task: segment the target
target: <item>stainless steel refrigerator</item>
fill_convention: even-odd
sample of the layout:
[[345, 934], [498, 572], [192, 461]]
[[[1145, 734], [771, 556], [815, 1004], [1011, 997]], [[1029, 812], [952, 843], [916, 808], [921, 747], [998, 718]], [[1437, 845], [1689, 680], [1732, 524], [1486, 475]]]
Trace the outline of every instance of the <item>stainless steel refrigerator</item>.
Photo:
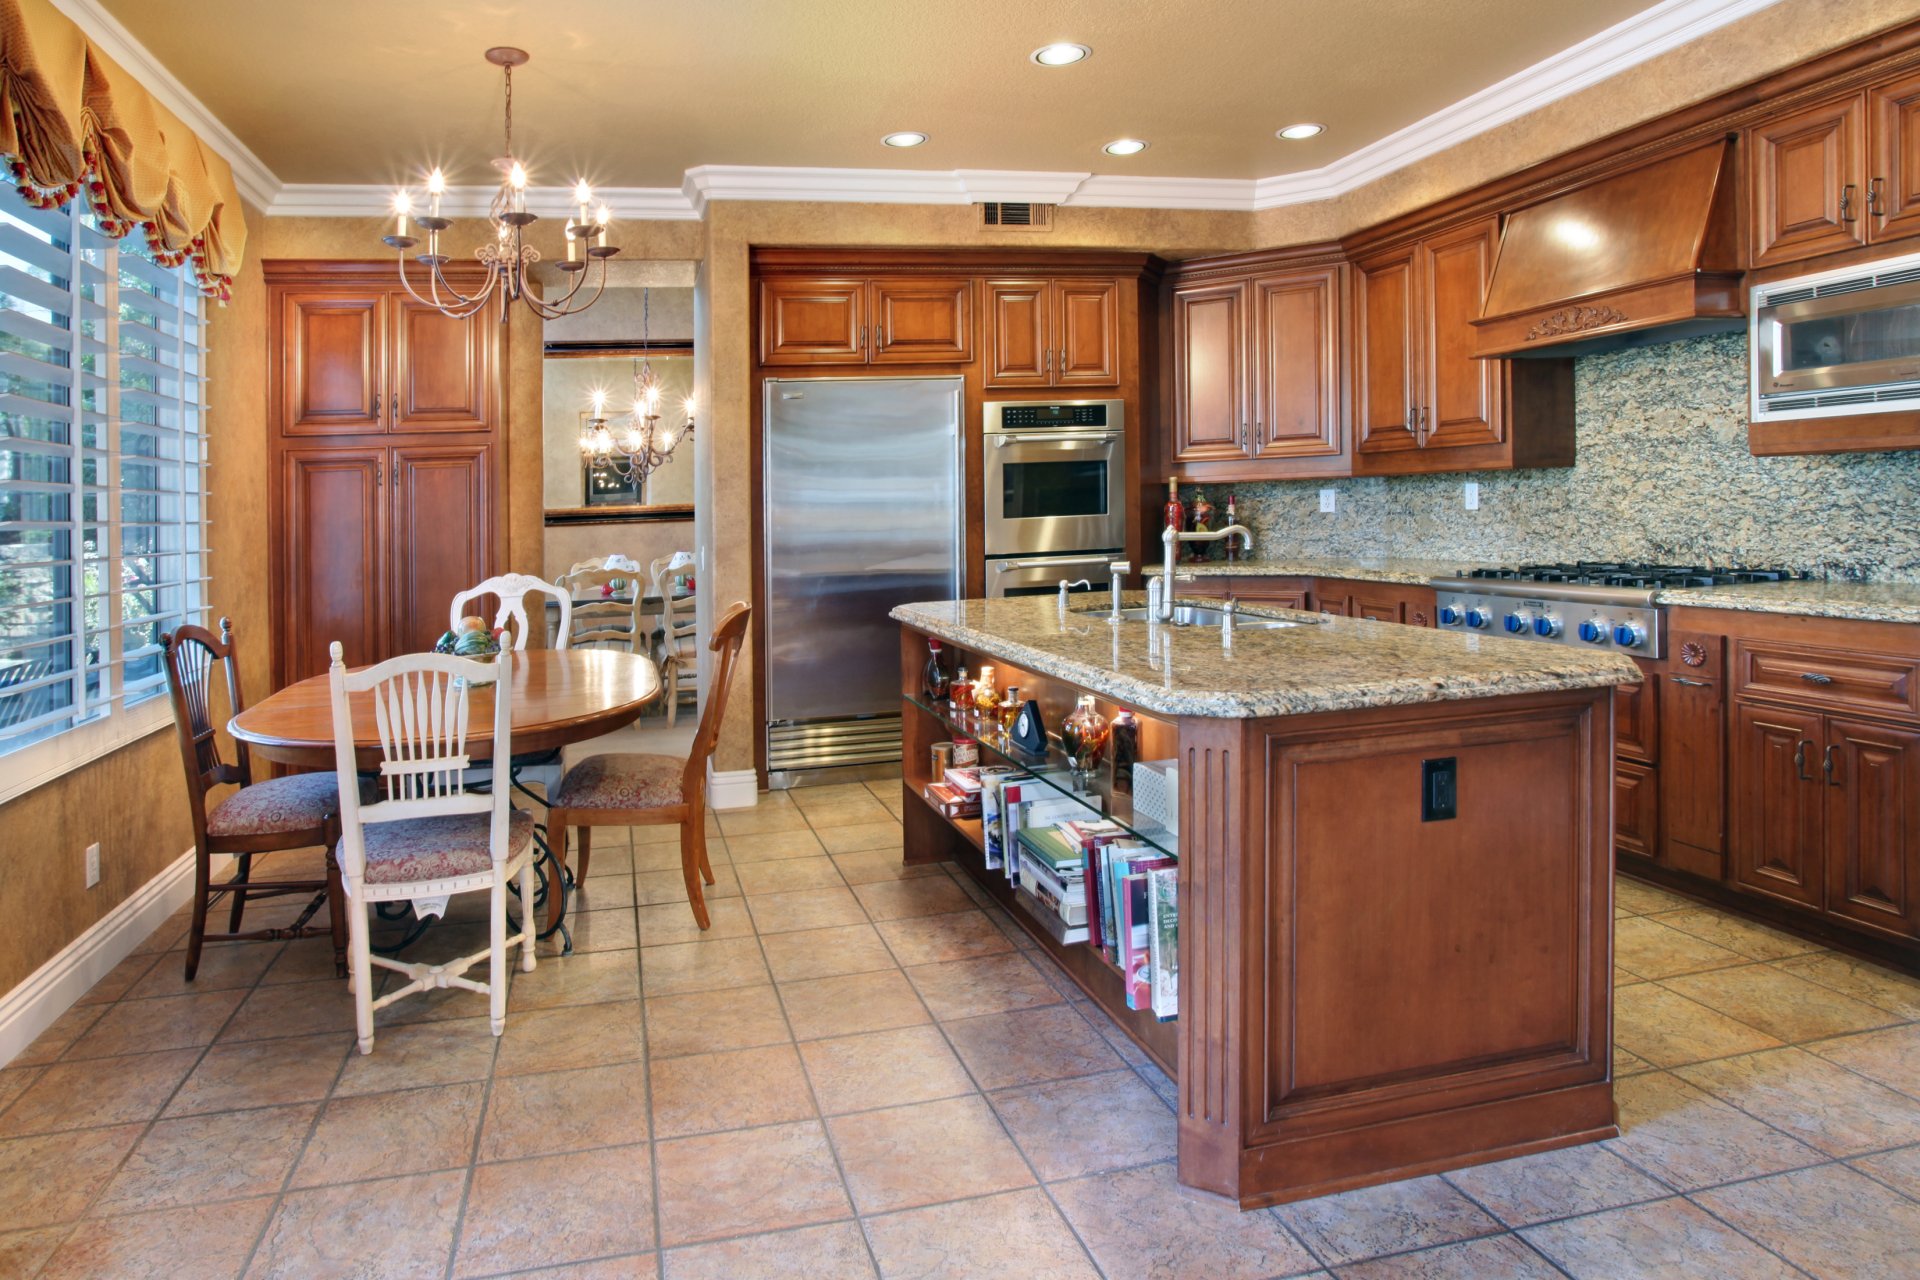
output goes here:
[[767, 739], [769, 783], [776, 789], [900, 760], [899, 627], [887, 614], [899, 602], [958, 598], [963, 587], [963, 379], [944, 378], [770, 379], [764, 383], [764, 497], [765, 503]]

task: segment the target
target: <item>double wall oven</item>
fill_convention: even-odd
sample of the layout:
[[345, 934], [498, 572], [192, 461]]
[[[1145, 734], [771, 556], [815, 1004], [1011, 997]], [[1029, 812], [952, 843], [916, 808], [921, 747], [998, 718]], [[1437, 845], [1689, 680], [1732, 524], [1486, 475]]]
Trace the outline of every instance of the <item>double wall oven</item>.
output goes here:
[[1118, 399], [1053, 402], [989, 402], [984, 405], [983, 442], [984, 545], [987, 593], [991, 598], [1054, 592], [1063, 578], [1105, 585], [1107, 564], [1124, 553], [1126, 519], [1124, 402]]

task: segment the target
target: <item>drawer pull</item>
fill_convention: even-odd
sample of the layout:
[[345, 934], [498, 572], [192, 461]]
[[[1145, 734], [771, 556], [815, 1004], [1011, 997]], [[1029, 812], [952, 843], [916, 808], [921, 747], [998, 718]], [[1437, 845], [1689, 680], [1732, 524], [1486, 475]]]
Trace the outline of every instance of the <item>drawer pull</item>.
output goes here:
[[1669, 677], [1673, 683], [1691, 687], [1711, 687], [1713, 682], [1709, 681], [1676, 675]]
[[1811, 684], [1822, 686], [1831, 685], [1834, 681], [1834, 677], [1825, 674], [1814, 672], [1805, 672], [1800, 675], [1802, 680]]
[[1802, 781], [1812, 781], [1811, 777], [1806, 773], [1805, 762], [1806, 749], [1810, 744], [1809, 740], [1802, 739], [1797, 742], [1794, 754], [1794, 763], [1798, 777]]
[[1838, 745], [1829, 744], [1823, 754], [1822, 766], [1828, 785], [1839, 785], [1839, 781], [1835, 776], [1835, 753]]

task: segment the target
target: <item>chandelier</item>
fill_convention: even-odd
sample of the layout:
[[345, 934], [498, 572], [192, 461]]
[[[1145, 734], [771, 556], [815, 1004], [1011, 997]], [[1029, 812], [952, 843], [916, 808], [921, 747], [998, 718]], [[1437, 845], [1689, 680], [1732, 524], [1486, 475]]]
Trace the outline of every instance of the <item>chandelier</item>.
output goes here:
[[[503, 176], [487, 215], [494, 228], [494, 238], [474, 252], [487, 271], [485, 282], [474, 294], [463, 294], [449, 283], [443, 270], [450, 258], [440, 251], [440, 235], [453, 224], [440, 213], [447, 180], [437, 166], [424, 179], [426, 214], [415, 214], [415, 197], [404, 188], [394, 197], [395, 232], [382, 240], [397, 252], [400, 278], [411, 297], [456, 319], [476, 314], [491, 297], [498, 296], [501, 320], [505, 320], [512, 301], [520, 300], [544, 320], [582, 312], [598, 300], [606, 285], [607, 260], [621, 251], [607, 244], [610, 211], [603, 202], [591, 216], [592, 190], [583, 178], [573, 190], [579, 217], [569, 219], [565, 228], [567, 259], [554, 265], [571, 279], [566, 293], [550, 303], [528, 288], [530, 270], [542, 258], [538, 250], [524, 243], [525, 229], [539, 219], [526, 209], [527, 169], [514, 154], [512, 131], [512, 69], [529, 61], [530, 54], [517, 48], [497, 47], [486, 50], [486, 61], [502, 68], [505, 80], [505, 154], [492, 162]], [[426, 234], [425, 251], [414, 258], [425, 270], [427, 295], [423, 296], [408, 274], [407, 253], [421, 244], [419, 238], [409, 233], [409, 218]], [[575, 303], [595, 261], [600, 266], [592, 293]]]
[[621, 478], [642, 482], [662, 465], [671, 461], [675, 449], [695, 431], [695, 402], [691, 397], [683, 401], [684, 421], [676, 431], [661, 426], [662, 381], [650, 361], [650, 290], [643, 290], [642, 355], [634, 361], [632, 408], [617, 433], [605, 417], [609, 392], [599, 387], [592, 392], [593, 409], [580, 434], [581, 450], [595, 465], [608, 468]]

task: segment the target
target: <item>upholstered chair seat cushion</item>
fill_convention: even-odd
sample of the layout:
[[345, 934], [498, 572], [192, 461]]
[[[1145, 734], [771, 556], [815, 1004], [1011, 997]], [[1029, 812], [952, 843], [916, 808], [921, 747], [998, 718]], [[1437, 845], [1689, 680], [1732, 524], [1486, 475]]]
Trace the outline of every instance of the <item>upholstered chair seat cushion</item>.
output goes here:
[[682, 782], [687, 761], [670, 756], [638, 753], [617, 753], [592, 756], [568, 770], [552, 803], [554, 807], [576, 809], [647, 810], [677, 807], [684, 802]]
[[208, 836], [223, 837], [278, 834], [320, 827], [339, 807], [336, 775], [330, 772], [301, 774], [263, 781], [244, 787], [223, 799], [207, 817]]
[[[365, 824], [364, 836], [366, 884], [403, 884], [482, 874], [491, 868], [491, 815], [483, 812]], [[517, 858], [532, 843], [533, 819], [527, 811], [515, 810], [510, 813], [507, 860]]]

